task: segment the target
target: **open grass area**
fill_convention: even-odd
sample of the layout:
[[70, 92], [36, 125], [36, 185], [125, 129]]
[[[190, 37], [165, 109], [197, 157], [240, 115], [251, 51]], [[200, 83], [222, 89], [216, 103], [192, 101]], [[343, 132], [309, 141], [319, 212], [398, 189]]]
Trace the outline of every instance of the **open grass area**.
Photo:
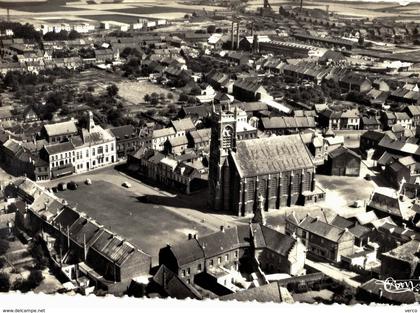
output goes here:
[[78, 203], [77, 208], [107, 227], [114, 232], [122, 236], [140, 248], [154, 257], [156, 263], [159, 249], [163, 247], [168, 243], [173, 244], [187, 239], [188, 233], [198, 233], [201, 235], [206, 234], [212, 231], [202, 224], [193, 222], [177, 214], [162, 206], [139, 202], [138, 195], [123, 187], [104, 181], [95, 181], [91, 186], [80, 183], [78, 190], [69, 190], [57, 193], [57, 195], [72, 203]]
[[176, 91], [166, 89], [159, 85], [152, 83], [148, 81], [123, 81], [117, 84], [119, 90], [119, 96], [130, 103], [127, 104], [136, 104], [144, 102], [144, 95], [149, 94], [155, 93], [159, 94], [163, 93], [166, 97], [168, 93], [172, 93], [175, 97], [176, 100]]

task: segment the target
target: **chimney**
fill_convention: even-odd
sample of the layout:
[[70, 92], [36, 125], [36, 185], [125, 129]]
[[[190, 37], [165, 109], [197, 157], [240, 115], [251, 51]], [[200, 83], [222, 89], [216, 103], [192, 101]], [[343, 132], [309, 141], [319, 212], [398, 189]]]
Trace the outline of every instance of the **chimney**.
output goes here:
[[222, 224], [220, 227], [220, 231], [223, 232], [224, 232], [224, 226]]
[[237, 26], [237, 32], [236, 36], [237, 38], [236, 45], [236, 49], [239, 50], [239, 46], [240, 34], [240, 24], [238, 21]]
[[234, 50], [234, 21], [232, 21], [231, 30], [231, 50]]
[[252, 52], [254, 53], [258, 53], [259, 49], [259, 45], [258, 36], [256, 33], [254, 36], [253, 34], [253, 41]]
[[193, 236], [190, 232], [188, 235], [188, 240], [190, 240], [194, 237]]

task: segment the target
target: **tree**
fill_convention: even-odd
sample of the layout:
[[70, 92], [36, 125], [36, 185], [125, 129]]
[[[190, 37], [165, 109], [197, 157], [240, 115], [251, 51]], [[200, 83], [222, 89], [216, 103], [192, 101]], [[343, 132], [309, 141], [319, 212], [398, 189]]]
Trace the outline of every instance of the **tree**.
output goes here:
[[189, 98], [187, 94], [185, 93], [181, 93], [179, 97], [179, 101], [184, 102], [188, 101], [188, 97]]
[[167, 95], [167, 99], [172, 100], [174, 99], [174, 95], [172, 93], [168, 93]]
[[145, 102], [150, 102], [151, 100], [151, 98], [149, 94], [145, 94], [143, 99], [144, 99]]
[[112, 85], [108, 86], [106, 90], [107, 90], [107, 94], [111, 97], [113, 98], [114, 97], [118, 94], [119, 88], [114, 84], [110, 84]]
[[71, 30], [68, 35], [68, 39], [71, 40], [73, 40], [81, 38], [81, 34], [74, 30]]
[[0, 292], [7, 292], [9, 291], [11, 286], [10, 284], [10, 280], [9, 275], [3, 272], [0, 272]]
[[168, 112], [172, 114], [177, 112], [176, 106], [173, 104], [172, 104], [168, 106]]
[[207, 33], [212, 34], [216, 31], [216, 26], [214, 25], [209, 25], [207, 28]]

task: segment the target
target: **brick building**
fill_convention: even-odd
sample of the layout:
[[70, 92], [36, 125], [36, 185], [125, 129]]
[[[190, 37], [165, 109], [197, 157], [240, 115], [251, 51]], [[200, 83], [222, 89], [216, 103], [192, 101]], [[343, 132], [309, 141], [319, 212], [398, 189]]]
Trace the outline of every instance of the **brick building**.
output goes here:
[[324, 193], [316, 188], [315, 179], [315, 167], [310, 153], [306, 147], [300, 135], [276, 136], [260, 139], [238, 140], [236, 121], [237, 110], [232, 110], [228, 107], [226, 111], [213, 112], [213, 123], [210, 150], [209, 182], [210, 192], [209, 204], [211, 208], [218, 210], [228, 210], [237, 215], [245, 215], [253, 212], [256, 204], [258, 195], [262, 194], [264, 198], [264, 210], [277, 209], [283, 206], [289, 206], [318, 200], [323, 197]]

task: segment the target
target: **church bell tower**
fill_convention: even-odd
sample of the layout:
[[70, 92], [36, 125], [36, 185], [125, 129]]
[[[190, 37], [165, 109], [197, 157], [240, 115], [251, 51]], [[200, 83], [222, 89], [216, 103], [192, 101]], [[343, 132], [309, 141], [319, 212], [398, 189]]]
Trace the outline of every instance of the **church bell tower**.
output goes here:
[[225, 108], [220, 107], [220, 108], [217, 112], [213, 105], [211, 122], [212, 120], [210, 150], [209, 173], [209, 205], [211, 209], [220, 210], [228, 210], [230, 207], [230, 175], [229, 162], [228, 158], [230, 151], [235, 151], [236, 147], [236, 132], [237, 108], [231, 109], [230, 105]]

